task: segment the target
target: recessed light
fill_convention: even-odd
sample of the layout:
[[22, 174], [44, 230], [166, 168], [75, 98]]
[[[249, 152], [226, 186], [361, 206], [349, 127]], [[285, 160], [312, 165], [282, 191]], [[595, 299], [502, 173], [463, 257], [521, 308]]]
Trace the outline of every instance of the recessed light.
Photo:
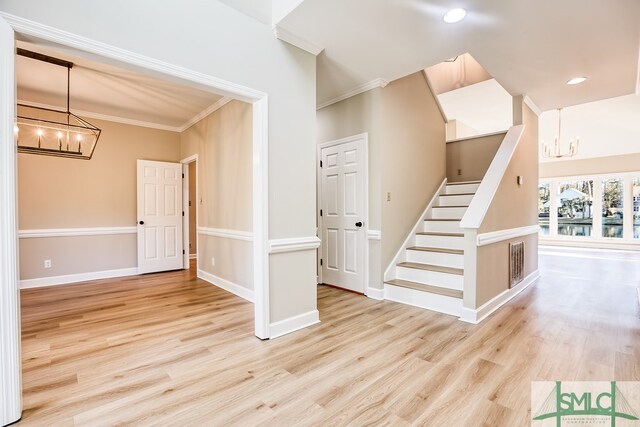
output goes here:
[[568, 81], [567, 82], [568, 85], [576, 85], [584, 82], [585, 80], [586, 82], [586, 77], [575, 77], [577, 78], [573, 78]]
[[466, 10], [461, 8], [456, 8], [449, 11], [444, 15], [443, 19], [445, 23], [456, 23], [462, 20], [466, 15]]

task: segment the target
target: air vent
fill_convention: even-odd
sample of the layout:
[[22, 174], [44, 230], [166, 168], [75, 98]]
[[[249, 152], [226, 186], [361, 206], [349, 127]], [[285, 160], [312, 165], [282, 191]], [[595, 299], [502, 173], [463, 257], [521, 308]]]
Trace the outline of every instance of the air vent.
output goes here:
[[509, 273], [510, 281], [510, 288], [514, 287], [524, 279], [524, 242], [518, 242], [516, 243], [511, 243], [509, 247], [510, 247], [510, 269]]

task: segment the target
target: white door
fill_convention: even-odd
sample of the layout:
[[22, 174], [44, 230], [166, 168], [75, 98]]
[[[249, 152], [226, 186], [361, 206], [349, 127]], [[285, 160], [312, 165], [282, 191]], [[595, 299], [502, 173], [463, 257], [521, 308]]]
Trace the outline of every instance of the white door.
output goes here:
[[183, 269], [182, 178], [182, 164], [172, 163], [137, 160], [137, 201], [138, 223], [138, 271], [141, 275], [145, 273], [180, 269]]
[[322, 227], [321, 233], [322, 247], [322, 282], [361, 293], [365, 292], [365, 261], [366, 229], [364, 222], [365, 216], [365, 181], [364, 170], [366, 158], [364, 136], [338, 144], [326, 146], [321, 149], [321, 203]]

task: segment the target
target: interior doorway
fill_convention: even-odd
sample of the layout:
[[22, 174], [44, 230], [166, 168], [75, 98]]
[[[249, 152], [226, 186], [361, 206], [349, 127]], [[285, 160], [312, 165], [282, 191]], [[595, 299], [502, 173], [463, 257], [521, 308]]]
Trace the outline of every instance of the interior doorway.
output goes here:
[[321, 242], [319, 269], [320, 283], [328, 284], [359, 293], [365, 294], [368, 273], [368, 246], [367, 237], [368, 221], [367, 134], [361, 134], [350, 137], [321, 144], [318, 148], [319, 163], [318, 178], [318, 192], [320, 212], [318, 217]]
[[0, 425], [8, 424], [17, 420], [21, 412], [20, 313], [19, 292], [17, 207], [16, 158], [16, 137], [14, 133], [16, 112], [16, 91], [15, 58], [16, 36], [28, 36], [30, 40], [40, 40], [49, 45], [57, 45], [93, 57], [101, 58], [110, 63], [116, 63], [126, 69], [180, 83], [190, 87], [206, 90], [252, 104], [253, 113], [252, 130], [253, 151], [252, 206], [253, 228], [254, 327], [256, 336], [263, 339], [270, 338], [269, 316], [268, 217], [268, 164], [266, 160], [268, 151], [268, 99], [265, 93], [184, 68], [163, 62], [29, 21], [15, 20], [9, 16], [2, 16], [0, 20], [0, 124], [0, 198], [3, 202], [0, 207], [0, 233], [3, 237], [0, 247], [0, 363], [0, 376], [4, 379], [0, 387]]
[[198, 250], [199, 246], [198, 235], [198, 208], [200, 205], [200, 198], [198, 190], [198, 155], [193, 155], [181, 161], [183, 168], [183, 174], [184, 178], [183, 183], [183, 210], [185, 213], [183, 221], [184, 245], [185, 250], [184, 265], [184, 269], [189, 269], [194, 262], [196, 269], [199, 269], [198, 256]]

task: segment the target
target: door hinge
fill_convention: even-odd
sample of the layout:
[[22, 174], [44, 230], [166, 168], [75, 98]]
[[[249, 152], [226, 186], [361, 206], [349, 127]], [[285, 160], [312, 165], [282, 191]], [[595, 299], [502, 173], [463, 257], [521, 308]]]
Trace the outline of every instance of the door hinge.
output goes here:
[[182, 212], [182, 216], [184, 217], [185, 216], [185, 212], [183, 210]]
[[185, 175], [183, 172], [182, 174], [182, 179], [186, 178], [185, 177]]
[[322, 267], [323, 263], [323, 259], [320, 259], [320, 264]]
[[320, 160], [320, 165], [321, 169], [323, 166], [323, 162], [324, 161]]
[[323, 216], [323, 211], [324, 210], [320, 209], [320, 216]]
[[185, 254], [185, 250], [183, 248], [182, 254], [183, 252], [183, 256]]

